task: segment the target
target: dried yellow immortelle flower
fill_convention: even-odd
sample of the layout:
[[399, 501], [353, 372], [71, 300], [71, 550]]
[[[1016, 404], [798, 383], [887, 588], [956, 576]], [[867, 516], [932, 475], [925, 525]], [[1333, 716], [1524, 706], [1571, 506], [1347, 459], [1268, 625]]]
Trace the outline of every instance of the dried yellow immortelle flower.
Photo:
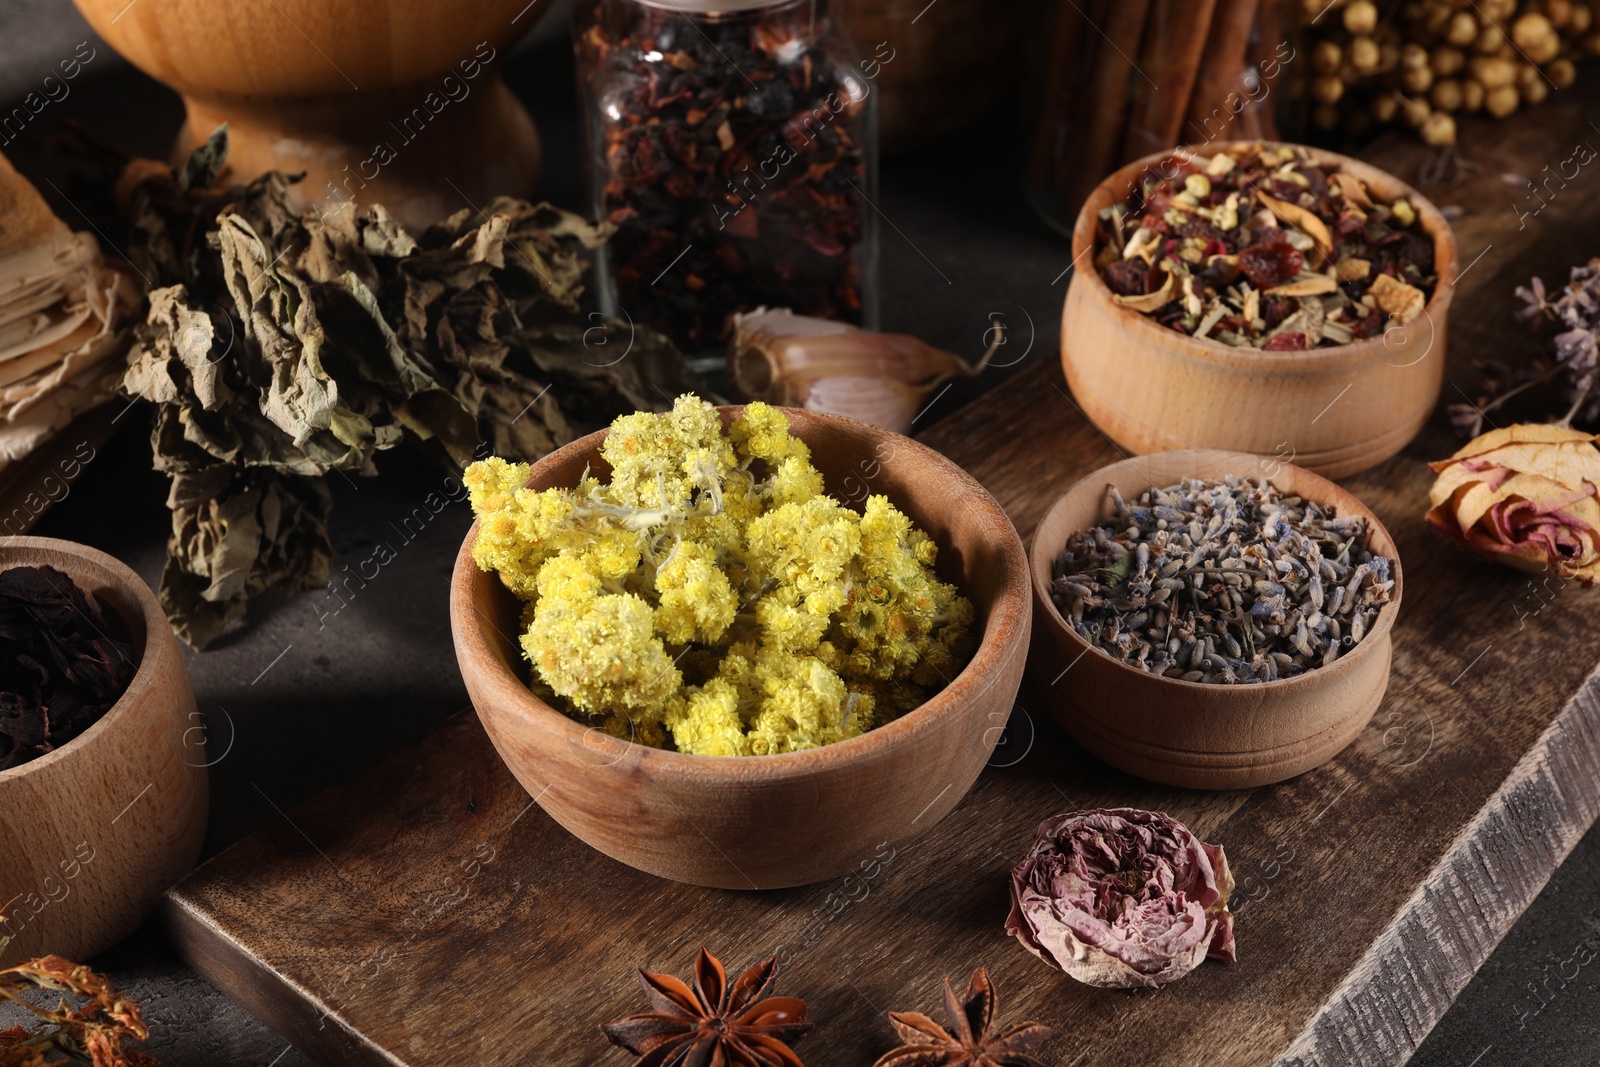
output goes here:
[[616, 419], [600, 451], [613, 470], [607, 484], [588, 476], [575, 489], [526, 490], [528, 467], [493, 458], [470, 466], [464, 477], [480, 524], [473, 557], [527, 603], [522, 645], [540, 681], [569, 703], [574, 714], [624, 738], [705, 755], [751, 755], [803, 750], [854, 736], [911, 710], [955, 676], [969, 656], [972, 604], [932, 573], [937, 547], [883, 496], [872, 496], [859, 514], [823, 493], [823, 479], [780, 410], [754, 402], [726, 430], [714, 406], [685, 394], [666, 415], [639, 413]]
[[1600, 579], [1600, 450], [1596, 436], [1558, 425], [1521, 424], [1494, 430], [1478, 437], [1448, 460], [1430, 464], [1438, 476], [1430, 494], [1429, 523], [1484, 558], [1535, 574], [1550, 572], [1591, 585]]

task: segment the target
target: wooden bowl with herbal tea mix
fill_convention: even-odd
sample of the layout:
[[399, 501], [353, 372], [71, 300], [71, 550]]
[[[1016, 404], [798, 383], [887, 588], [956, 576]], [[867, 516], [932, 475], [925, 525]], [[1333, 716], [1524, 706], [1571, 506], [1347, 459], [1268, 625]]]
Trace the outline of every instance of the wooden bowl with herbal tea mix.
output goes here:
[[16, 536], [0, 543], [0, 854], [0, 905], [10, 901], [0, 939], [11, 938], [0, 958], [0, 966], [50, 952], [80, 960], [97, 954], [131, 934], [156, 905], [162, 892], [192, 867], [202, 846], [208, 803], [205, 738], [182, 657], [158, 600], [138, 576], [110, 556], [70, 541]]
[[1066, 732], [1094, 754], [1129, 773], [1175, 786], [1218, 789], [1251, 787], [1290, 778], [1332, 758], [1360, 733], [1382, 700], [1391, 667], [1391, 628], [1401, 600], [1401, 573], [1394, 541], [1374, 514], [1340, 486], [1301, 468], [1240, 453], [1193, 450], [1136, 457], [1105, 467], [1075, 484], [1051, 507], [1034, 534], [1030, 557], [1038, 639], [1030, 654], [1031, 667]]
[[1090, 419], [1125, 449], [1138, 454], [1188, 448], [1220, 448], [1272, 455], [1334, 478], [1364, 470], [1395, 454], [1419, 431], [1437, 403], [1445, 362], [1446, 318], [1458, 270], [1457, 250], [1448, 223], [1431, 203], [1393, 176], [1346, 156], [1293, 145], [1234, 142], [1144, 158], [1117, 171], [1096, 188], [1078, 216], [1073, 238], [1075, 271], [1064, 309], [1062, 361], [1070, 388]]
[[503, 760], [546, 812], [585, 842], [622, 863], [674, 880], [730, 888], [772, 888], [817, 882], [847, 872], [883, 843], [902, 844], [928, 830], [962, 798], [988, 759], [1020, 686], [1031, 624], [1025, 551], [1008, 517], [979, 483], [944, 457], [897, 434], [840, 416], [760, 404], [717, 408], [686, 395], [667, 414], [633, 414], [526, 467], [490, 460], [470, 467], [465, 478], [478, 519], [463, 545], [453, 575], [451, 614], [457, 655], [472, 701]]

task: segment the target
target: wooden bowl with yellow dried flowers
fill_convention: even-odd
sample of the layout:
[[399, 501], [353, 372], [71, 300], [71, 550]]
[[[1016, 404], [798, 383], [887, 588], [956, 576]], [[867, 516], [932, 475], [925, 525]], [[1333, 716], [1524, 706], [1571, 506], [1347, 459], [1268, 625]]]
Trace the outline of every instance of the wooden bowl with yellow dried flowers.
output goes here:
[[[1007, 720], [1024, 670], [1032, 618], [1025, 551], [1007, 515], [975, 479], [938, 453], [899, 435], [842, 416], [779, 408], [836, 500], [858, 511], [871, 493], [885, 496], [937, 544], [936, 574], [973, 603], [972, 655], [963, 668], [919, 707], [867, 731], [814, 748], [763, 755], [706, 755], [636, 744], [580, 722], [534, 693], [518, 641], [522, 605], [497, 574], [480, 569], [472, 553], [484, 522], [475, 523], [457, 559], [452, 582], [451, 615], [458, 662], [474, 705], [498, 752], [529, 793], [555, 820], [594, 848], [630, 866], [673, 880], [725, 888], [766, 889], [813, 883], [848, 872], [885, 844], [899, 846], [926, 832], [961, 800], [985, 764]], [[604, 479], [612, 474], [599, 449], [609, 430], [570, 443], [532, 466], [528, 489], [577, 486], [585, 471]], [[725, 427], [745, 409], [716, 408]]]
[[[13, 537], [0, 542], [0, 570], [47, 566], [68, 576], [102, 615], [106, 630], [126, 644], [136, 665], [121, 697], [85, 731], [58, 747], [0, 773], [0, 909], [9, 919], [0, 928], [0, 964], [51, 953], [79, 960], [97, 954], [131, 934], [151, 911], [163, 891], [193, 867], [200, 851], [207, 820], [208, 790], [205, 738], [183, 660], [162, 608], [147, 585], [122, 563], [88, 546], [51, 538]], [[89, 620], [89, 630], [99, 633], [99, 624]]]
[[[1248, 788], [1287, 779], [1319, 765], [1342, 751], [1365, 727], [1382, 701], [1390, 675], [1393, 627], [1403, 591], [1398, 551], [1389, 533], [1371, 510], [1338, 485], [1301, 468], [1242, 453], [1196, 450], [1130, 458], [1100, 469], [1067, 489], [1041, 520], [1029, 551], [1037, 634], [1029, 661], [1057, 720], [1072, 738], [1099, 758], [1132, 774], [1169, 785], [1208, 789]], [[1179, 518], [1139, 500], [1147, 490], [1175, 486], [1189, 479], [1222, 484], [1229, 476], [1271, 487], [1291, 509], [1295, 498], [1313, 502], [1334, 531], [1309, 534], [1318, 546], [1312, 560], [1337, 561], [1342, 550], [1358, 544], [1386, 563], [1362, 565], [1359, 548], [1344, 563], [1323, 572], [1314, 591], [1285, 555], [1257, 544], [1228, 559], [1229, 551], [1211, 551], [1199, 562]], [[1139, 540], [1159, 543], [1139, 569], [1112, 575], [1062, 565], [1063, 550], [1083, 532], [1105, 523], [1120, 533], [1136, 523], [1167, 527]], [[1259, 673], [1267, 679], [1244, 683], [1246, 669], [1292, 645], [1268, 641], [1264, 624], [1240, 648], [1224, 647], [1251, 620], [1272, 621], [1263, 608], [1285, 608], [1277, 623], [1309, 619], [1301, 634], [1325, 655], [1327, 639], [1354, 638], [1323, 663], [1313, 656], [1290, 677], [1274, 668]], [[1229, 584], [1244, 592], [1224, 611], [1194, 629], [1223, 631], [1210, 650], [1193, 649], [1184, 628], [1199, 599], [1186, 592], [1197, 584], [1213, 596]], [[1116, 627], [1058, 584], [1068, 571], [1104, 579], [1088, 604], [1148, 611], [1149, 619], [1136, 619], [1119, 609]], [[1225, 545], [1230, 530], [1248, 529], [1220, 520], [1215, 531], [1202, 520], [1202, 536], [1210, 545]], [[1287, 566], [1264, 591], [1281, 599], [1261, 605], [1263, 572], [1280, 560]], [[1325, 615], [1343, 626], [1316, 636]], [[1136, 512], [1118, 512], [1113, 488]], [[1082, 629], [1106, 643], [1126, 661], [1087, 639]], [[1163, 653], [1182, 665], [1161, 673]], [[1158, 612], [1178, 604], [1169, 627]], [[1309, 527], [1296, 526], [1289, 535], [1298, 539]], [[1129, 584], [1145, 578], [1150, 588]]]
[[[1062, 362], [1071, 391], [1093, 423], [1133, 454], [1208, 447], [1274, 456], [1335, 479], [1369, 468], [1398, 452], [1418, 432], [1436, 406], [1446, 362], [1446, 319], [1459, 268], [1456, 245], [1448, 223], [1434, 205], [1396, 177], [1348, 157], [1319, 149], [1254, 142], [1231, 142], [1145, 157], [1116, 171], [1093, 191], [1078, 216], [1073, 237], [1074, 274], [1063, 311]], [[1155, 205], [1179, 255], [1179, 271], [1161, 270], [1168, 246], [1153, 247], [1136, 218], [1111, 214], [1116, 205], [1131, 206], [1147, 182], [1169, 185]], [[1228, 213], [1225, 191], [1238, 176], [1261, 168], [1262, 153], [1288, 153], [1274, 163], [1299, 173], [1291, 178], [1267, 170], [1280, 197], [1249, 201], [1251, 182], [1241, 203], [1262, 205], [1254, 214]], [[1433, 252], [1427, 293], [1388, 275], [1397, 240]], [[1332, 226], [1290, 199], [1302, 179], [1311, 183], [1306, 199], [1316, 205], [1319, 182], [1339, 213]], [[1247, 261], [1242, 249], [1228, 250], [1246, 233], [1263, 246]], [[1371, 220], [1379, 237], [1368, 250], [1361, 226]], [[1246, 160], [1230, 178], [1221, 158]], [[1275, 264], [1264, 250], [1291, 247]], [[1209, 277], [1216, 300], [1204, 297]]]

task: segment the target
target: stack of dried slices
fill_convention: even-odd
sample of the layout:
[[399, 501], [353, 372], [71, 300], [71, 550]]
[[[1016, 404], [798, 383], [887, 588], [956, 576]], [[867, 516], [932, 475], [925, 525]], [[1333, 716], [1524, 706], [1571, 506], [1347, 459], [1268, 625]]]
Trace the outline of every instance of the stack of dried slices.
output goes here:
[[93, 234], [75, 233], [56, 217], [35, 188], [0, 155], [0, 472], [33, 451], [83, 413], [109, 399], [121, 372], [126, 343], [125, 323], [141, 296], [127, 276], [105, 264]]

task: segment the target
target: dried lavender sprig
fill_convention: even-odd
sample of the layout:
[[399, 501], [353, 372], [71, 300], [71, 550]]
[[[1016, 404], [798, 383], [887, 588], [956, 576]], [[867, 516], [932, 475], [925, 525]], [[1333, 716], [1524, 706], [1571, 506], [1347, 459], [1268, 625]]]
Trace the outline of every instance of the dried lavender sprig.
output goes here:
[[1516, 287], [1515, 294], [1524, 304], [1516, 316], [1536, 327], [1550, 323], [1564, 328], [1552, 338], [1552, 349], [1519, 366], [1510, 366], [1494, 361], [1481, 362], [1478, 368], [1486, 374], [1482, 394], [1476, 403], [1449, 405], [1450, 420], [1464, 436], [1474, 437], [1483, 432], [1486, 416], [1528, 389], [1560, 379], [1567, 410], [1558, 424], [1569, 427], [1575, 422], [1587, 425], [1600, 424], [1600, 257], [1571, 269], [1568, 285], [1552, 300], [1539, 276], [1532, 278], [1529, 285]]
[[1336, 661], [1370, 632], [1393, 591], [1393, 561], [1370, 550], [1366, 520], [1358, 516], [1337, 517], [1333, 507], [1286, 495], [1265, 480], [1230, 476], [1217, 483], [1191, 478], [1172, 486], [1147, 490], [1131, 506], [1113, 486], [1107, 487], [1115, 517], [1073, 536], [1055, 563], [1051, 596], [1065, 619], [1099, 651], [1147, 671], [1185, 680], [1229, 684], [1251, 684], [1291, 677]]

